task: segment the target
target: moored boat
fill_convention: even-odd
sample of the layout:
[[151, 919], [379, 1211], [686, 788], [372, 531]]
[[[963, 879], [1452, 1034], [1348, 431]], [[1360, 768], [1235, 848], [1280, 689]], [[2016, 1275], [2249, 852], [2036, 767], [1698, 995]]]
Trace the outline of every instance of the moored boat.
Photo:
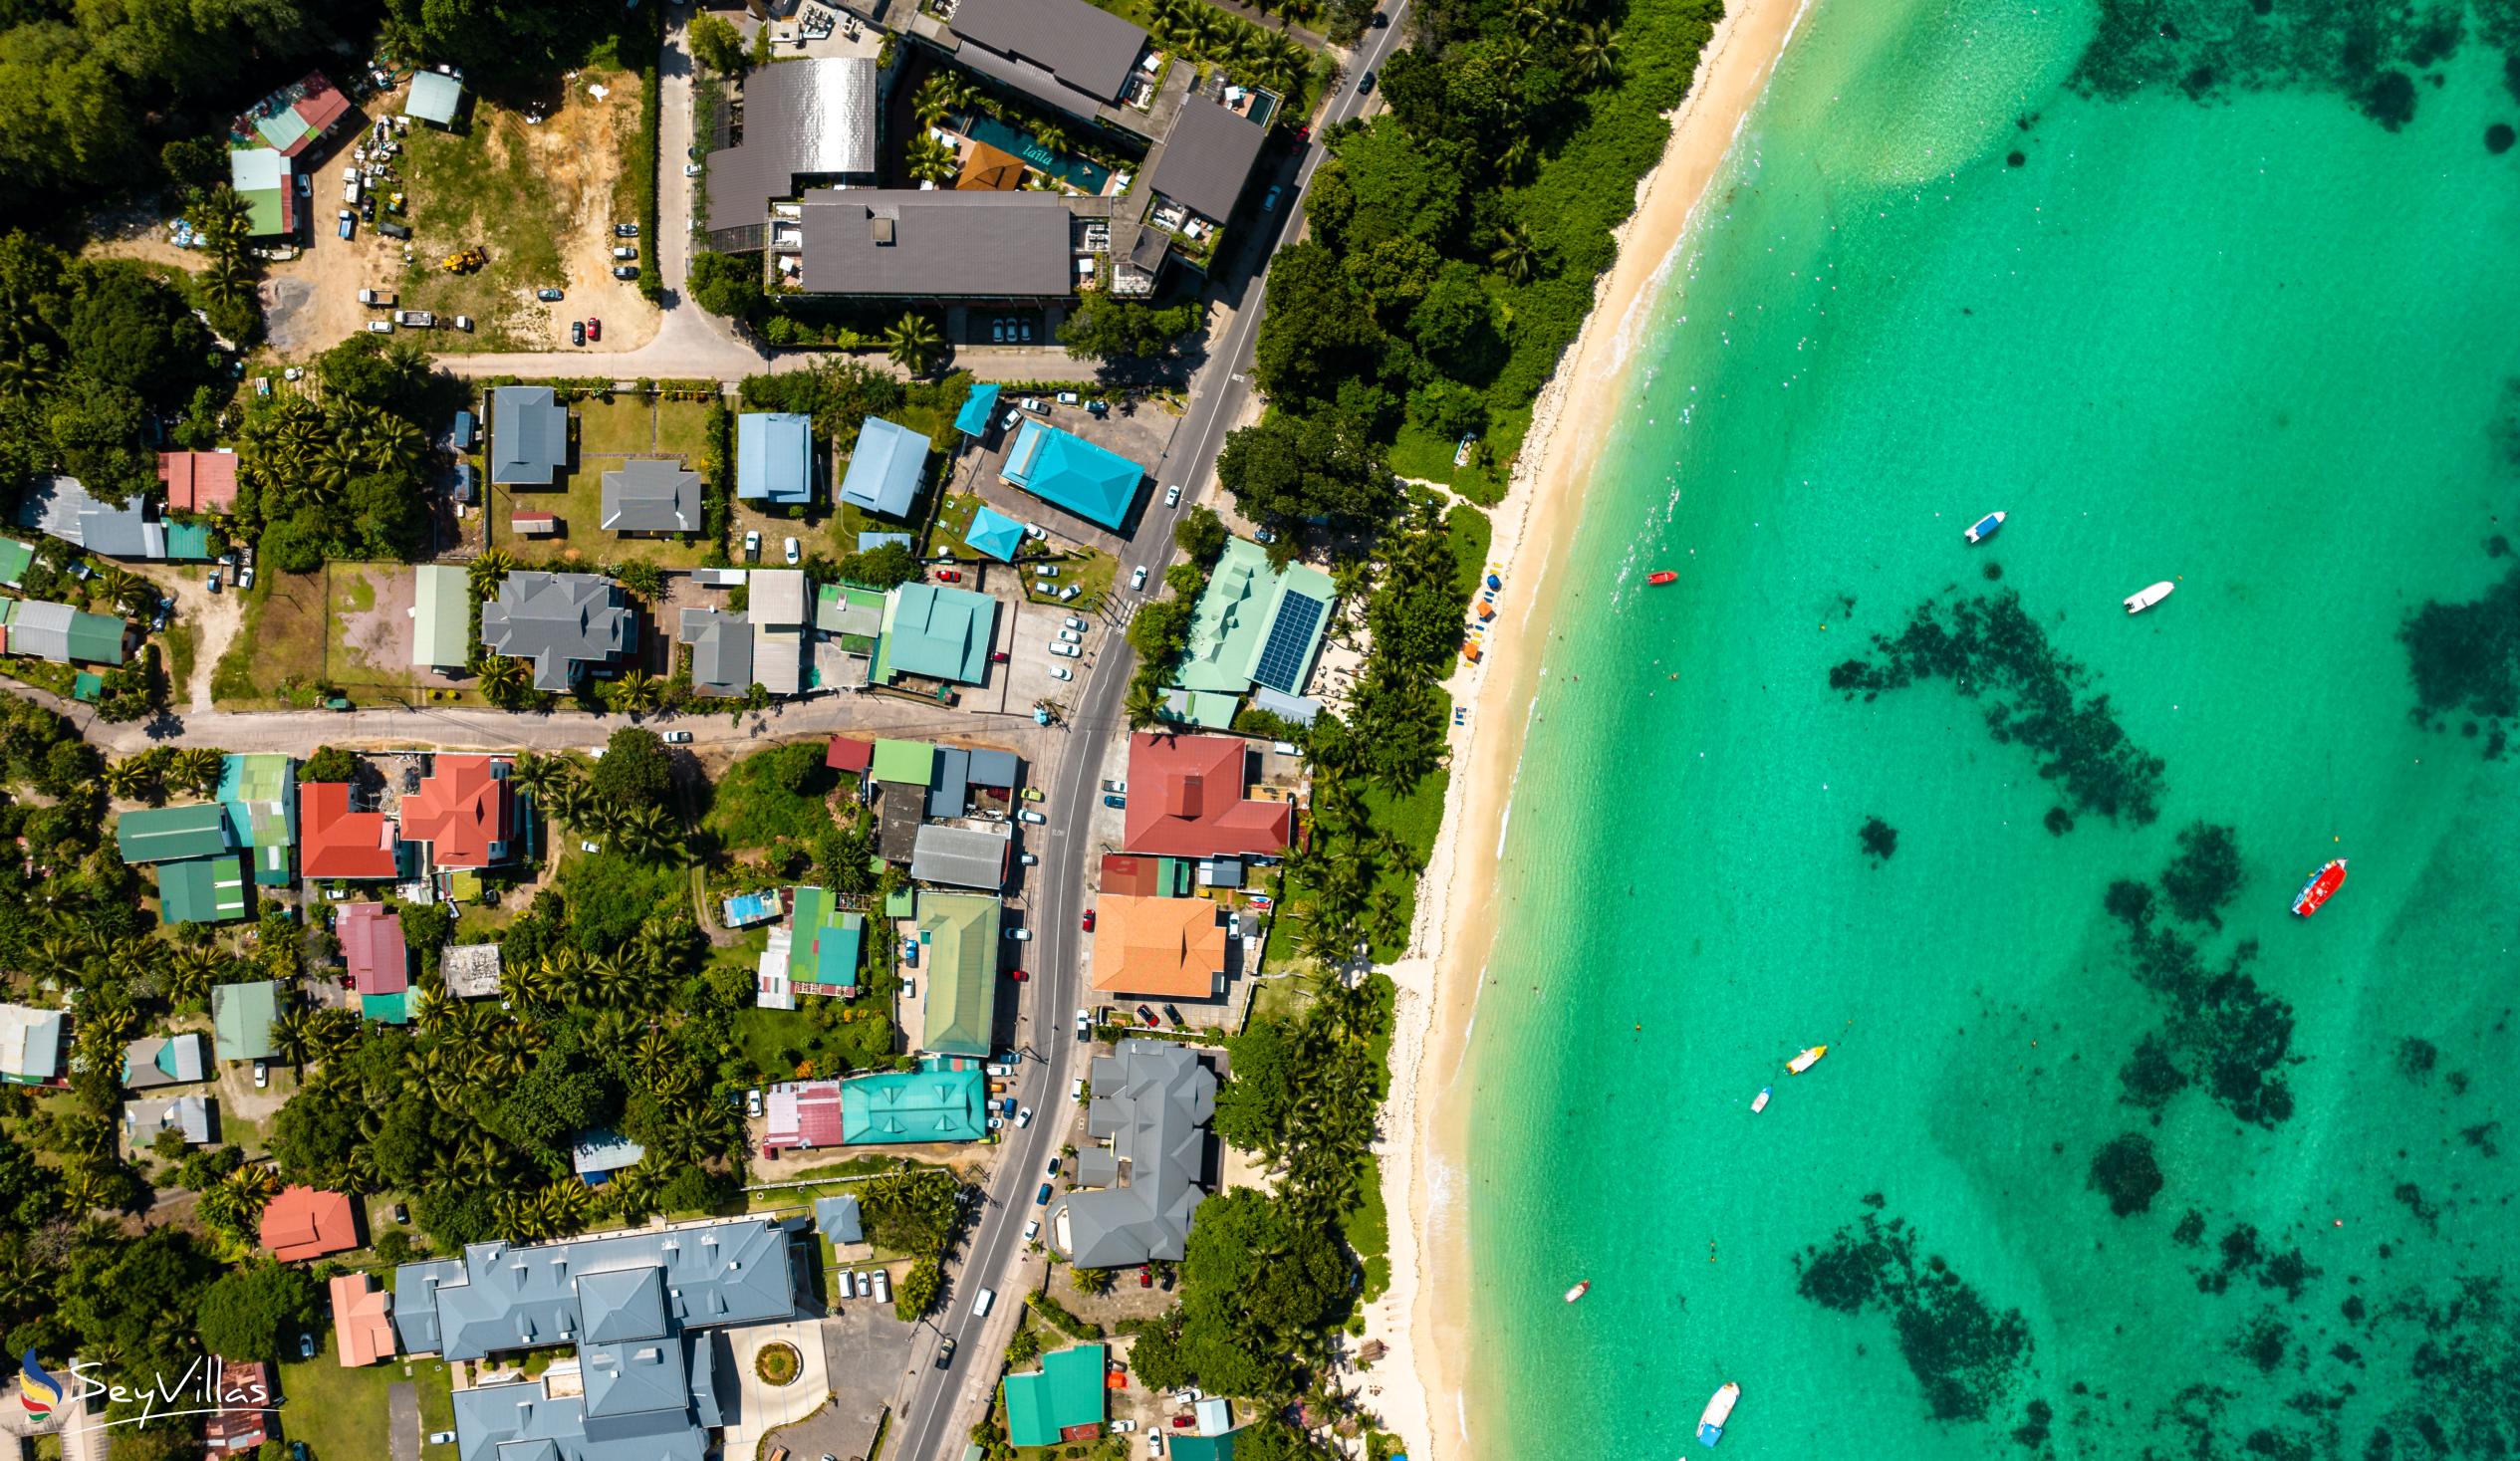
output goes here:
[[1980, 543], [1993, 536], [2006, 520], [2007, 514], [2001, 510], [1989, 514], [1970, 526], [1964, 533], [1965, 540], [1971, 544]]
[[1712, 1447], [1721, 1439], [1723, 1429], [1742, 1391], [1737, 1383], [1726, 1382], [1715, 1391], [1701, 1414], [1696, 1435], [1701, 1444]]
[[2127, 598], [2124, 603], [2129, 614], [2140, 612], [2165, 600], [2174, 591], [2175, 585], [2172, 581], [2162, 581], [2151, 585]]
[[1575, 1303], [1583, 1298], [1588, 1293], [1591, 1286], [1589, 1280], [1584, 1280], [1568, 1290], [1564, 1297], [1564, 1301], [1569, 1304]]
[[1675, 571], [1665, 570], [1658, 570], [1649, 574], [1647, 582], [1656, 586], [1667, 585], [1675, 581], [1677, 577]]
[[2341, 887], [2347, 876], [2347, 861], [2339, 857], [2324, 864], [2303, 887], [2294, 900], [2292, 910], [2295, 914], [2306, 918], [2318, 911]]
[[1807, 1071], [1825, 1057], [1829, 1049], [1825, 1044], [1804, 1050], [1789, 1062], [1788, 1067], [1789, 1074], [1799, 1075]]
[[1754, 1098], [1751, 1108], [1754, 1113], [1762, 1112], [1769, 1103], [1772, 1096], [1772, 1087], [1763, 1087], [1761, 1091]]

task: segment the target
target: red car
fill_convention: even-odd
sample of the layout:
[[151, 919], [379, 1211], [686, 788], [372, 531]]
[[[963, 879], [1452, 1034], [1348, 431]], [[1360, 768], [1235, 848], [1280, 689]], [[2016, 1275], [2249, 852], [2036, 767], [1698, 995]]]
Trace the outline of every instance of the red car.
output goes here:
[[1195, 1417], [1191, 1415], [1176, 1415], [1171, 1418], [1170, 1424], [1174, 1428], [1190, 1428], [1195, 1422]]
[[592, 342], [600, 342], [602, 326], [599, 318], [590, 317], [587, 321], [587, 329], [588, 339]]
[[1028, 980], [1029, 976], [1026, 970], [1018, 968], [1010, 972], [1011, 979], [1017, 982], [1024, 982]]
[[1008, 652], [1001, 650], [993, 650], [991, 654], [991, 663], [1009, 663], [1009, 658]]
[[958, 569], [948, 568], [937, 568], [935, 572], [935, 577], [939, 582], [950, 583], [958, 583], [962, 580]]
[[1082, 930], [1091, 933], [1095, 927], [1096, 914], [1094, 909], [1090, 908], [1084, 911], [1081, 922]]
[[1140, 1288], [1151, 1288], [1153, 1283], [1150, 1268], [1141, 1267], [1138, 1277]]

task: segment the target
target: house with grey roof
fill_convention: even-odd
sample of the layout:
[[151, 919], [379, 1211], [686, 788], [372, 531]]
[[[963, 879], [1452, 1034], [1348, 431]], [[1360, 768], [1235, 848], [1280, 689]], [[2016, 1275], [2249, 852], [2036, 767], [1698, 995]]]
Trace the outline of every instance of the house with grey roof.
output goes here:
[[610, 665], [636, 650], [636, 621], [617, 583], [598, 575], [519, 570], [508, 573], [495, 599], [483, 604], [480, 640], [488, 650], [533, 661], [533, 688], [544, 691], [567, 691], [578, 681], [587, 665]]
[[208, 1145], [215, 1138], [214, 1109], [209, 1098], [199, 1094], [173, 1097], [136, 1099], [125, 1102], [123, 1114], [126, 1137], [134, 1151], [149, 1148], [163, 1131], [176, 1131], [187, 1145]]
[[169, 1037], [145, 1037], [127, 1043], [122, 1074], [124, 1084], [134, 1091], [206, 1081], [211, 1074], [209, 1041], [199, 1032], [183, 1032]]
[[872, 183], [876, 176], [881, 78], [875, 59], [868, 57], [802, 58], [752, 70], [743, 83], [741, 136], [731, 145], [710, 151], [707, 161], [707, 221], [712, 248], [762, 249], [772, 200], [794, 199], [801, 189], [847, 183]]
[[927, 813], [928, 817], [942, 820], [957, 818], [963, 814], [968, 796], [971, 752], [962, 748], [939, 745], [932, 761]]
[[554, 485], [569, 460], [569, 414], [550, 386], [515, 385], [495, 387], [490, 394], [491, 439], [490, 466], [492, 484], [545, 487]]
[[698, 474], [671, 460], [643, 457], [602, 474], [601, 527], [621, 535], [698, 534], [702, 526], [702, 485]]
[[455, 1393], [459, 1461], [697, 1461], [709, 1452], [709, 1430], [726, 1424], [733, 1376], [721, 1376], [722, 1354], [710, 1332], [720, 1328], [791, 1320], [805, 1311], [794, 1254], [796, 1223], [748, 1216], [727, 1221], [607, 1235], [522, 1248], [495, 1241], [466, 1246], [461, 1258], [403, 1265], [394, 1272], [392, 1322], [401, 1350], [465, 1360], [530, 1349], [570, 1346], [578, 1358], [582, 1394], [554, 1394], [543, 1380], [481, 1387]]
[[1055, 1200], [1047, 1211], [1052, 1235], [1078, 1268], [1108, 1268], [1183, 1258], [1193, 1213], [1206, 1194], [1201, 1182], [1206, 1162], [1204, 1127], [1213, 1114], [1216, 1078], [1189, 1048], [1165, 1042], [1130, 1038], [1092, 1064], [1087, 1135], [1098, 1144], [1081, 1147], [1072, 1171], [1080, 1189]]
[[126, 504], [116, 505], [96, 497], [75, 477], [54, 475], [36, 478], [19, 503], [16, 520], [20, 526], [32, 528], [101, 556], [132, 560], [161, 561], [167, 558], [166, 526], [149, 518], [147, 497], [136, 493]]
[[946, 298], [1014, 301], [1060, 301], [1073, 296], [1076, 222], [1063, 199], [1053, 193], [951, 190], [848, 189], [807, 192], [802, 202], [802, 289], [808, 293], [861, 298]]
[[1194, 94], [1183, 103], [1156, 158], [1149, 184], [1155, 193], [1212, 222], [1221, 223], [1232, 214], [1243, 193], [1266, 140], [1266, 126], [1212, 99]]
[[0, 1003], [0, 1085], [47, 1085], [62, 1078], [65, 1041], [65, 1016], [63, 1011]]
[[1117, 102], [1149, 41], [1146, 30], [1082, 0], [959, 0], [952, 12], [952, 30], [962, 45], [953, 53], [956, 63], [1031, 98], [1091, 122], [1105, 105]]
[[932, 445], [930, 438], [888, 420], [872, 416], [864, 420], [839, 493], [840, 500], [883, 517], [906, 519], [916, 497]]
[[0, 649], [8, 653], [31, 655], [58, 663], [122, 664], [126, 659], [126, 621], [47, 601], [0, 601]]
[[915, 880], [996, 892], [1004, 886], [1011, 846], [1011, 830], [1001, 824], [997, 830], [929, 823], [921, 825], [915, 832], [910, 871]]
[[678, 622], [677, 641], [691, 647], [691, 685], [697, 693], [735, 698], [745, 697], [754, 681], [752, 666], [752, 631], [744, 613], [725, 611], [712, 608], [685, 608]]

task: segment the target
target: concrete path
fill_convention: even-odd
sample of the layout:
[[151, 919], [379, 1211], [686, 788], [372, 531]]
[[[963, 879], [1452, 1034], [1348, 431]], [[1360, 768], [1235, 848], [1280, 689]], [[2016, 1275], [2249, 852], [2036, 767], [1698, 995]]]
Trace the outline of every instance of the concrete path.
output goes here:
[[418, 1461], [423, 1438], [422, 1423], [414, 1382], [398, 1381], [388, 1386], [388, 1440], [390, 1461]]

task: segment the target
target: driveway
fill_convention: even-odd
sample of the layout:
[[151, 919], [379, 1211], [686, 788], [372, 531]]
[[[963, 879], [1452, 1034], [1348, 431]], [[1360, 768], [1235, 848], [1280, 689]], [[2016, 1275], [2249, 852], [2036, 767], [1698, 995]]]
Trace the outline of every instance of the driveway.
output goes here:
[[415, 1384], [404, 1380], [388, 1386], [388, 1437], [390, 1461], [418, 1461], [423, 1435]]
[[[726, 1332], [739, 1392], [735, 1423], [724, 1429], [723, 1455], [726, 1461], [754, 1461], [767, 1434], [823, 1409], [831, 1394], [828, 1363], [818, 1321], [750, 1327]], [[773, 1386], [762, 1380], [755, 1370], [756, 1357], [766, 1347], [781, 1343], [795, 1349], [801, 1360], [798, 1376], [786, 1385]]]

